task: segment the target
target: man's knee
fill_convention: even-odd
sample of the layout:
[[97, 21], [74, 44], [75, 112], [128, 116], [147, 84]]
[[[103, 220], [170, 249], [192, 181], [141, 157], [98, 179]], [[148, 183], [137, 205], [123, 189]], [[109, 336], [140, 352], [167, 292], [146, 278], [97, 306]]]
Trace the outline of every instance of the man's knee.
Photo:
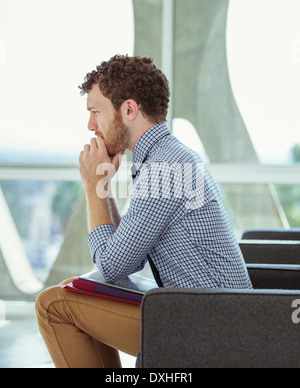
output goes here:
[[48, 310], [50, 305], [54, 302], [59, 300], [63, 298], [63, 291], [61, 286], [53, 286], [41, 292], [37, 297], [35, 303], [35, 307], [36, 313], [38, 320], [45, 319], [47, 319], [47, 312]]
[[71, 282], [75, 279], [73, 277], [66, 280], [65, 280], [58, 285], [57, 286], [53, 286], [44, 290], [37, 296], [35, 304], [36, 312], [44, 311], [48, 309], [49, 305], [55, 301], [56, 301], [60, 300], [64, 298], [64, 292], [62, 289], [63, 286]]
[[37, 297], [35, 303], [35, 308], [38, 321], [43, 320], [48, 320], [50, 306], [53, 306], [57, 303], [61, 302], [65, 302], [67, 294], [65, 290], [63, 290], [63, 286], [70, 283], [75, 278], [73, 277], [62, 282], [58, 285], [51, 287], [42, 291]]

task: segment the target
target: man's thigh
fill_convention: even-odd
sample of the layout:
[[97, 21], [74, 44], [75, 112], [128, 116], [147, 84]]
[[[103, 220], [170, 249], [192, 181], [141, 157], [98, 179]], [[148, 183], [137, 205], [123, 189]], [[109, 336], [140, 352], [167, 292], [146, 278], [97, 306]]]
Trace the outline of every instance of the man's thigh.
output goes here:
[[50, 325], [49, 330], [55, 331], [55, 336], [60, 338], [61, 341], [71, 341], [75, 334], [66, 326], [71, 326], [100, 342], [104, 343], [123, 352], [136, 356], [140, 348], [140, 306], [95, 296], [86, 295], [62, 289], [64, 284], [68, 283], [70, 279], [57, 286], [52, 287], [42, 292], [38, 297], [36, 303], [36, 309], [42, 330], [47, 330], [47, 324]]

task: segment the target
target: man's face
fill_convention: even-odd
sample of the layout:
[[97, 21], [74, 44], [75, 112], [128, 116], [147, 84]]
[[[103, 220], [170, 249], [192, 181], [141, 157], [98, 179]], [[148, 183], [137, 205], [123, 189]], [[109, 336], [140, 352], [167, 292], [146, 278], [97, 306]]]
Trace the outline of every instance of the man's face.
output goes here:
[[90, 118], [88, 124], [88, 129], [95, 132], [95, 135], [103, 138], [109, 155], [112, 157], [121, 151], [123, 151], [129, 147], [130, 141], [130, 130], [124, 123], [120, 112], [116, 112], [110, 100], [102, 95], [98, 85], [96, 83], [88, 94], [87, 103], [87, 108], [90, 112]]

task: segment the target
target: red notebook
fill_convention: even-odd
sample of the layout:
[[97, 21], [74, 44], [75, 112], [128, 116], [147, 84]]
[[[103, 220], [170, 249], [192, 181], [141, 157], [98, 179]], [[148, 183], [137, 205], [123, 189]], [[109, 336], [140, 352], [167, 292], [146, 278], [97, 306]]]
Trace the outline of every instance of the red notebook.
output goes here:
[[99, 297], [116, 300], [117, 301], [129, 303], [137, 305], [139, 305], [142, 303], [122, 298], [114, 296], [101, 294], [96, 292], [80, 289], [74, 286], [72, 282], [63, 287], [63, 289], [70, 291]]
[[141, 304], [144, 294], [148, 291], [158, 287], [154, 279], [149, 279], [136, 275], [132, 275], [124, 279], [114, 282], [106, 282], [98, 270], [97, 270], [81, 276], [62, 288], [67, 290], [81, 293], [115, 300], [128, 303], [139, 305]]

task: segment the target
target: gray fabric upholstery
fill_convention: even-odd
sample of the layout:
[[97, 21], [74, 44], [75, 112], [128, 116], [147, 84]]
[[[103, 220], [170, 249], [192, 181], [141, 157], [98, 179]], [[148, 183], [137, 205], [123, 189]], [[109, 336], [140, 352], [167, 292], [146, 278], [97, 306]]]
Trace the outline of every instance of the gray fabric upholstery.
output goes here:
[[300, 324], [293, 323], [292, 315], [295, 310], [292, 306], [293, 301], [299, 299], [300, 307], [300, 267], [296, 266], [261, 265], [249, 265], [248, 270], [254, 286], [263, 289], [245, 290], [199, 289], [158, 289], [148, 292], [143, 299], [142, 308], [142, 327], [141, 352], [138, 358], [137, 366], [147, 368], [254, 367], [274, 368], [281, 367], [300, 367]]
[[294, 228], [292, 229], [250, 229], [245, 231], [242, 237], [243, 241], [245, 239], [249, 239], [260, 240], [258, 239], [267, 240], [289, 240], [300, 241], [300, 228]]
[[283, 241], [261, 240], [242, 240], [239, 244], [243, 254], [246, 263], [279, 264], [300, 264], [300, 241]]
[[300, 290], [300, 266], [294, 265], [275, 265], [253, 264], [248, 264], [247, 267], [254, 289], [279, 289], [296, 290]]
[[261, 291], [257, 290], [251, 291], [218, 290], [208, 289], [160, 289], [150, 291], [144, 298], [142, 306], [142, 333], [141, 352], [138, 363], [141, 368], [168, 368], [235, 367], [271, 368], [286, 367], [300, 367], [300, 326], [292, 322], [292, 302], [296, 299], [300, 299], [300, 291]]

